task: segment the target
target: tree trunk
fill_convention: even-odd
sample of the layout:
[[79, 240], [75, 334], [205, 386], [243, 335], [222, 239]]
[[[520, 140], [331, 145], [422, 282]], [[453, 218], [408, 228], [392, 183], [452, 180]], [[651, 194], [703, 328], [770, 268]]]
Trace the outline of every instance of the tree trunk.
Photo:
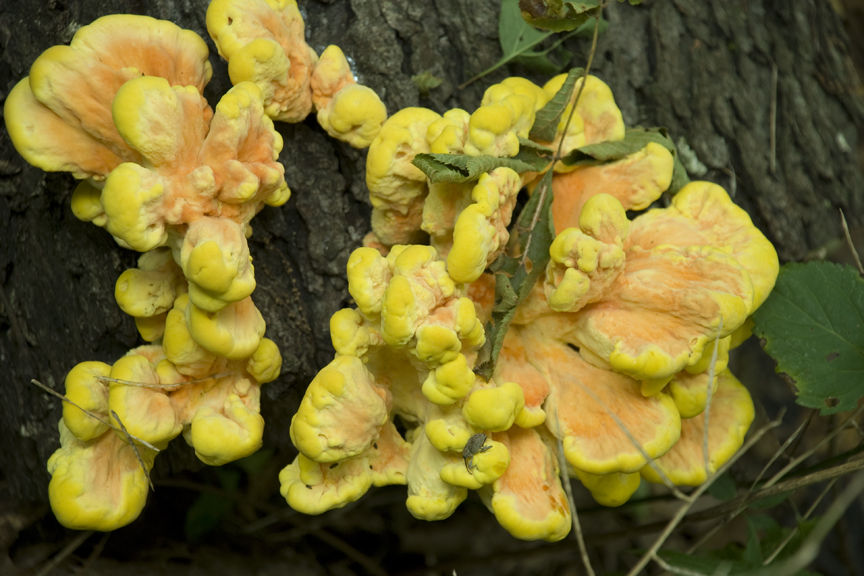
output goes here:
[[[841, 207], [852, 225], [864, 223], [864, 182], [853, 156], [864, 109], [855, 94], [858, 85], [841, 22], [824, 0], [755, 1], [648, 0], [641, 6], [613, 3], [606, 13], [611, 26], [601, 35], [593, 72], [610, 84], [628, 125], [667, 126], [676, 142], [688, 142], [694, 153], [684, 156], [691, 168], [706, 170], [701, 177], [723, 185], [775, 244], [783, 260], [796, 260], [841, 234], [837, 210]], [[44, 464], [58, 445], [59, 402], [29, 383], [32, 377], [61, 392], [66, 372], [79, 362], [95, 359], [111, 363], [140, 342], [132, 320], [120, 311], [113, 297], [115, 281], [124, 270], [134, 266], [139, 255], [116, 245], [105, 231], [73, 217], [68, 200], [76, 182], [67, 174], [46, 174], [20, 159], [4, 130], [0, 142], [0, 355], [4, 371], [0, 404], [0, 469], [15, 498], [45, 501], [48, 478]], [[370, 207], [364, 177], [364, 154], [328, 138], [312, 117], [300, 125], [276, 124], [286, 143], [280, 158], [294, 196], [284, 207], [264, 209], [254, 220], [250, 245], [258, 287], [253, 296], [267, 323], [267, 336], [277, 342], [284, 358], [282, 377], [263, 387], [262, 412], [266, 420], [265, 447], [289, 448], [288, 424], [307, 383], [332, 356], [328, 327], [329, 315], [349, 303], [344, 264], [369, 230]], [[360, 81], [379, 92], [390, 112], [417, 104], [442, 112], [454, 106], [474, 110], [487, 86], [509, 74], [503, 68], [460, 91], [455, 87], [501, 58], [496, 29], [500, 0], [434, 0], [299, 0], [306, 16], [307, 40], [316, 51], [336, 42], [353, 61]], [[5, 96], [43, 50], [69, 41], [77, 28], [105, 14], [128, 12], [166, 19], [197, 32], [210, 43], [214, 77], [204, 94], [213, 106], [230, 86], [226, 67], [207, 36], [204, 22], [207, 0], [73, 0], [7, 0], [0, 5], [0, 95]], [[157, 462], [154, 475], [167, 475], [199, 465], [191, 451], [178, 440]], [[425, 71], [444, 80], [423, 99], [410, 77]], [[574, 66], [585, 65], [588, 42], [573, 41]], [[514, 66], [509, 73], [531, 74]]]

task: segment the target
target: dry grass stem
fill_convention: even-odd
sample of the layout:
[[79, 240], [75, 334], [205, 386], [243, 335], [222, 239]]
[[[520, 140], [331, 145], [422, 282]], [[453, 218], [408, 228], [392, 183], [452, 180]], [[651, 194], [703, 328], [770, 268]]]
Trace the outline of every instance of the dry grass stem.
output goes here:
[[[570, 112], [567, 119], [558, 148], [549, 166], [549, 170], [554, 170], [555, 163], [560, 159], [563, 147], [564, 137], [571, 122], [582, 94], [596, 51], [597, 42], [599, 34], [599, 26], [603, 9], [608, 2], [602, 2], [598, 5], [595, 20], [595, 24], [591, 48], [586, 66], [581, 77], [581, 82]], [[541, 215], [542, 208], [545, 202], [545, 197], [549, 190], [547, 185], [542, 185], [534, 192], [540, 194], [535, 212], [528, 229], [533, 230], [537, 223]], [[530, 234], [527, 239], [520, 261], [520, 267], [525, 267], [530, 245], [534, 234]]]
[[[580, 555], [588, 576], [596, 576], [588, 555], [574, 498], [562, 441], [559, 436], [557, 437], [559, 467], [562, 481], [571, 511], [571, 516], [575, 535], [578, 544]], [[560, 422], [556, 408], [554, 415], [556, 422], [556, 426], [560, 430]]]
[[580, 387], [585, 392], [611, 417], [618, 427], [626, 436], [633, 446], [638, 450], [645, 460], [647, 465], [651, 467], [658, 475], [666, 486], [679, 500], [690, 501], [691, 497], [685, 494], [679, 490], [663, 471], [654, 461], [615, 412], [610, 409], [601, 398], [581, 382], [575, 381]]
[[[773, 463], [779, 458], [806, 427], [810, 421], [809, 419], [804, 422], [793, 432], [773, 455], [754, 480], [747, 492], [743, 497], [745, 498], [754, 492], [758, 483]], [[743, 505], [727, 516], [719, 523], [706, 533], [701, 536], [692, 546], [687, 549], [687, 554], [692, 554], [709, 540], [721, 529], [733, 520], [746, 509], [746, 505]]]
[[[795, 526], [794, 528], [765, 560], [762, 565], [769, 565], [779, 554], [798, 532], [800, 526]], [[839, 477], [831, 480], [822, 491], [804, 515], [799, 520], [805, 520], [810, 517], [824, 497], [836, 483]]]
[[381, 568], [379, 564], [340, 538], [324, 530], [319, 529], [310, 532], [311, 535], [317, 538], [331, 547], [341, 552], [353, 561], [358, 563], [368, 572], [374, 576], [388, 576], [387, 572]]
[[103, 382], [112, 382], [130, 386], [152, 388], [162, 389], [165, 388], [174, 388], [208, 381], [230, 376], [232, 372], [226, 372], [213, 375], [207, 377], [193, 380], [170, 384], [150, 383], [132, 381], [100, 376], [96, 378]]
[[81, 532], [63, 548], [49, 561], [40, 569], [36, 576], [46, 576], [49, 574], [85, 542], [95, 531], [87, 531]]
[[93, 564], [101, 555], [112, 532], [105, 532], [91, 553], [81, 567], [76, 573], [75, 576], [84, 576]]
[[144, 472], [152, 491], [156, 492], [150, 474], [141, 456], [137, 446], [133, 440], [133, 438], [128, 432], [125, 426], [115, 411], [111, 409], [111, 414], [117, 422], [131, 447], [141, 467]]
[[864, 409], [864, 404], [858, 408], [842, 423], [838, 426], [830, 433], [823, 438], [814, 446], [798, 457], [792, 460], [782, 469], [763, 485], [763, 489], [774, 485], [790, 471], [817, 451], [823, 446], [828, 443], [843, 430], [848, 427], [850, 422], [854, 422]]
[[703, 455], [706, 478], [710, 478], [712, 474], [710, 470], [709, 443], [709, 426], [710, 412], [713, 396], [714, 380], [716, 376], [715, 372], [719, 343], [720, 337], [723, 327], [723, 317], [721, 316], [717, 334], [714, 342], [711, 360], [708, 373], [708, 385], [706, 401], [704, 412], [703, 449]]
[[50, 394], [55, 396], [64, 401], [77, 408], [89, 416], [117, 431], [126, 433], [127, 437], [130, 438], [152, 450], [160, 453], [160, 450], [148, 442], [144, 440], [130, 435], [116, 426], [92, 412], [87, 410], [70, 400], [65, 396], [46, 386], [37, 380], [34, 379], [30, 382], [39, 387]]
[[656, 554], [660, 548], [684, 518], [694, 503], [712, 484], [714, 480], [727, 470], [760, 439], [769, 430], [780, 425], [781, 419], [777, 418], [756, 431], [738, 452], [717, 470], [716, 474], [712, 476], [695, 490], [689, 498], [681, 506], [676, 514], [668, 523], [665, 529], [655, 541], [651, 548], [644, 554], [633, 568], [628, 572], [627, 576], [635, 576], [640, 573]]
[[682, 576], [707, 576], [703, 573], [694, 571], [678, 567], [673, 566], [664, 561], [662, 558], [655, 554], [654, 554], [651, 559], [658, 564], [662, 568], [668, 572]]
[[864, 490], [864, 472], [860, 472], [852, 478], [844, 491], [838, 496], [807, 537], [802, 543], [798, 550], [789, 557], [773, 565], [741, 573], [741, 576], [773, 576], [779, 574], [794, 574], [808, 566], [817, 556], [822, 543], [825, 538], [844, 514], [849, 506], [853, 503]]
[[864, 266], [863, 266], [851, 236], [845, 216], [841, 208], [840, 210], [841, 222], [846, 241], [851, 251], [858, 270], [861, 275], [864, 275]]
[[769, 160], [769, 169], [771, 174], [776, 173], [776, 131], [777, 109], [778, 72], [777, 65], [772, 62], [771, 79], [771, 101], [769, 115], [770, 128], [769, 137], [769, 149], [770, 153]]

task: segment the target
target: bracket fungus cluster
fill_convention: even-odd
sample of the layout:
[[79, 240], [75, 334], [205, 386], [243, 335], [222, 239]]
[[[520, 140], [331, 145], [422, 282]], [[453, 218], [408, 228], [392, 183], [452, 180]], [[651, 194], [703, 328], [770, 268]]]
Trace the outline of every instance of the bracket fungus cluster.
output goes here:
[[[416, 107], [391, 115], [370, 147], [366, 175], [373, 207], [373, 231], [348, 262], [349, 290], [357, 307], [336, 312], [330, 326], [336, 357], [312, 382], [290, 427], [299, 455], [280, 475], [283, 495], [295, 510], [315, 514], [353, 502], [374, 485], [407, 484], [409, 512], [420, 519], [437, 520], [449, 516], [474, 489], [504, 527], [517, 538], [559, 540], [570, 531], [570, 510], [559, 476], [559, 450], [563, 450], [569, 476], [578, 478], [601, 505], [623, 504], [644, 480], [699, 485], [738, 450], [754, 415], [749, 393], [726, 368], [729, 349], [745, 337], [747, 317], [765, 300], [776, 279], [779, 263], [773, 247], [718, 185], [696, 181], [669, 191], [675, 177], [674, 147], [649, 137], [626, 130], [608, 85], [589, 75], [577, 103], [579, 81], [567, 93], [563, 74], [542, 87], [516, 77], [489, 88], [474, 114], [456, 108], [442, 115]], [[487, 271], [507, 272], [492, 263], [520, 246], [508, 238], [516, 197], [523, 185], [537, 186], [539, 173], [552, 169], [550, 218], [554, 232], [545, 269], [520, 300]], [[498, 335], [497, 361], [488, 380], [479, 375], [489, 319], [506, 306], [514, 307], [510, 326]], [[520, 150], [560, 146], [564, 154], [541, 170], [519, 161]], [[535, 121], [560, 93], [565, 100], [551, 132], [535, 133]], [[647, 209], [667, 191], [673, 195], [668, 205], [628, 219], [627, 212]], [[426, 157], [455, 166], [448, 178]], [[710, 420], [701, 417], [710, 401]], [[706, 434], [709, 455], [701, 454]]]
[[[115, 297], [146, 342], [112, 364], [84, 361], [67, 374], [60, 449], [49, 460], [51, 504], [60, 522], [72, 528], [110, 530], [134, 521], [146, 501], [149, 473], [158, 451], [181, 433], [203, 462], [218, 466], [250, 454], [261, 446], [260, 385], [278, 377], [282, 358], [250, 296], [256, 285], [247, 242], [251, 220], [264, 205], [280, 206], [291, 196], [278, 158], [283, 143], [273, 121], [300, 122], [313, 110], [326, 133], [357, 148], [368, 148], [366, 179], [372, 205], [372, 231], [347, 262], [349, 291], [357, 306], [334, 313], [329, 326], [336, 357], [311, 382], [289, 430], [300, 455], [279, 474], [284, 497], [298, 511], [314, 515], [355, 501], [373, 486], [407, 484], [407, 507], [416, 518], [446, 519], [474, 489], [504, 527], [517, 538], [559, 540], [568, 533], [572, 519], [560, 476], [577, 477], [601, 505], [621, 505], [645, 481], [700, 484], [739, 449], [754, 414], [749, 393], [726, 368], [729, 350], [747, 336], [747, 319], [771, 291], [779, 269], [775, 250], [720, 186], [705, 182], [682, 183], [671, 143], [657, 131], [627, 130], [608, 86], [593, 76], [560, 75], [541, 87], [523, 78], [509, 78], [489, 88], [476, 111], [408, 108], [389, 116], [375, 92], [357, 83], [344, 52], [331, 45], [319, 56], [304, 41], [304, 24], [295, 0], [212, 0], [205, 22], [235, 85], [212, 109], [201, 94], [212, 74], [206, 44], [196, 33], [144, 16], [106, 16], [77, 31], [70, 45], [47, 49], [5, 100], [5, 119], [13, 144], [27, 161], [47, 171], [67, 171], [81, 181], [71, 199], [75, 216], [105, 228], [120, 245], [144, 253], [116, 282]], [[517, 196], [527, 185], [537, 215], [512, 227]], [[538, 227], [550, 236], [536, 264], [528, 248]], [[629, 217], [652, 206], [666, 192], [667, 205]]]
[[49, 461], [51, 505], [62, 524], [73, 528], [111, 530], [136, 519], [146, 500], [149, 471], [156, 453], [181, 432], [202, 461], [216, 466], [249, 455], [260, 447], [264, 423], [259, 414], [259, 385], [278, 377], [282, 359], [275, 344], [264, 337], [265, 323], [250, 297], [256, 283], [246, 238], [251, 232], [249, 222], [264, 204], [281, 205], [290, 195], [278, 157], [283, 141], [265, 112], [261, 90], [251, 82], [238, 83], [212, 109], [201, 94], [212, 74], [205, 42], [198, 35], [167, 22], [141, 16], [106, 16], [78, 30], [69, 45], [50, 48], [34, 62], [29, 76], [16, 84], [3, 109], [12, 143], [27, 161], [47, 171], [66, 171], [81, 180], [72, 197], [73, 214], [107, 229], [121, 246], [143, 252], [137, 268], [126, 271], [116, 282], [115, 297], [122, 310], [133, 317], [143, 340], [154, 343], [134, 349], [112, 365], [87, 361], [72, 369], [66, 380], [67, 397], [79, 406], [65, 405], [61, 429], [61, 447]]
[[219, 54], [227, 60], [231, 83], [253, 82], [262, 91], [266, 114], [275, 121], [295, 123], [303, 121], [313, 109], [317, 111], [317, 120], [330, 136], [348, 143], [355, 148], [367, 148], [387, 117], [386, 107], [375, 92], [357, 83], [346, 57], [337, 45], [328, 46], [319, 57], [305, 42], [305, 25], [295, 0], [213, 0], [209, 6], [206, 17], [207, 30], [218, 47]]
[[295, 0], [214, 0], [207, 11], [207, 28], [227, 64], [233, 86], [212, 109], [201, 93], [213, 74], [205, 41], [195, 33], [147, 16], [109, 15], [77, 30], [69, 46], [55, 46], [44, 52], [5, 100], [5, 121], [14, 146], [28, 162], [47, 171], [66, 171], [81, 181], [71, 197], [73, 214], [106, 229], [121, 246], [143, 252], [137, 267], [124, 272], [116, 283], [115, 297], [122, 310], [133, 317], [144, 344], [111, 365], [87, 361], [73, 368], [66, 380], [67, 404], [60, 424], [61, 447], [49, 461], [51, 505], [62, 524], [73, 528], [111, 530], [135, 520], [145, 503], [150, 470], [157, 452], [181, 432], [203, 462], [217, 466], [251, 454], [261, 446], [263, 421], [259, 413], [260, 385], [278, 377], [282, 359], [275, 343], [263, 337], [266, 323], [250, 297], [256, 286], [247, 240], [252, 232], [250, 221], [265, 205], [280, 206], [291, 196], [278, 158], [283, 142], [272, 121], [300, 122], [314, 109], [321, 125], [329, 134], [358, 148], [368, 147], [388, 115], [376, 93], [358, 84], [341, 49], [331, 45], [319, 57], [304, 41], [304, 24]]

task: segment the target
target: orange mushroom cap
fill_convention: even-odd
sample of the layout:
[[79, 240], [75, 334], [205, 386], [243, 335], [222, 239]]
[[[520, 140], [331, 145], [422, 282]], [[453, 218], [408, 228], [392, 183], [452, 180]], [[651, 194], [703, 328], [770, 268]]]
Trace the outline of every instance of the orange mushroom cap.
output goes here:
[[112, 120], [112, 100], [125, 82], [143, 75], [165, 78], [169, 85], [190, 86], [200, 93], [213, 75], [206, 44], [196, 33], [179, 28], [173, 23], [136, 15], [111, 15], [100, 18], [76, 32], [69, 46], [55, 46], [44, 52], [34, 63], [29, 77], [22, 80], [10, 93], [4, 105], [4, 118], [12, 141], [19, 153], [30, 163], [47, 171], [70, 171], [77, 179], [92, 178], [94, 182], [102, 182], [111, 171], [123, 162], [141, 162], [141, 155], [121, 138]]
[[255, 83], [263, 95], [266, 112], [272, 119], [289, 122], [301, 122], [312, 109], [310, 78], [318, 57], [305, 42], [304, 23], [295, 0], [213, 0], [208, 7], [206, 21], [208, 32], [218, 48], [219, 54], [228, 61], [231, 81], [236, 85], [247, 80]]

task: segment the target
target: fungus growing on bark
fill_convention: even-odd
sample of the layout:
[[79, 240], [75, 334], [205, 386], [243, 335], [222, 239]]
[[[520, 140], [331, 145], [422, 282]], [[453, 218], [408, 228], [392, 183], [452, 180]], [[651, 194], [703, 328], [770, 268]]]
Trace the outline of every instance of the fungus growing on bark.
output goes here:
[[[675, 162], [672, 151], [645, 131], [623, 145], [630, 155], [554, 166], [552, 219], [558, 233], [550, 247], [548, 264], [526, 299], [518, 303], [489, 381], [474, 374], [484, 333], [477, 327], [492, 316], [494, 292], [504, 307], [516, 298], [482, 272], [504, 251], [517, 191], [535, 175], [494, 166], [473, 179], [441, 178], [427, 165], [421, 173], [412, 162], [418, 153], [480, 155], [494, 159], [515, 155], [539, 111], [565, 81], [562, 75], [542, 89], [523, 79], [509, 79], [489, 89], [475, 114], [453, 109], [442, 116], [421, 108], [398, 111], [385, 124], [369, 151], [366, 173], [373, 205], [373, 233], [348, 261], [349, 290], [358, 308], [339, 311], [331, 320], [331, 335], [337, 357], [316, 379], [291, 427], [301, 456], [282, 472], [283, 492], [296, 509], [316, 513], [354, 501], [373, 483], [373, 475], [360, 468], [377, 436], [393, 433], [395, 420], [406, 428], [397, 483], [408, 483], [407, 507], [415, 517], [433, 520], [449, 517], [471, 489], [477, 491], [502, 525], [517, 538], [559, 540], [569, 532], [570, 510], [559, 479], [558, 454], [561, 449], [569, 469], [602, 505], [620, 506], [639, 488], [640, 475], [654, 482], [653, 464], [682, 485], [705, 481], [704, 465], [694, 455], [702, 431], [709, 388], [714, 392], [708, 436], [710, 470], [715, 470], [737, 450], [752, 419], [752, 401], [725, 368], [732, 338], [770, 289], [777, 271], [777, 256], [770, 244], [718, 186], [693, 182], [679, 191], [668, 208], [656, 209], [630, 220], [626, 210], [644, 210], [672, 185]], [[566, 109], [550, 145], [562, 142], [565, 154], [587, 146], [626, 139], [623, 121], [607, 86], [591, 76], [565, 135]], [[432, 247], [400, 244], [420, 239], [419, 229], [429, 233]], [[712, 364], [713, 342], [718, 342], [717, 360]], [[319, 393], [326, 380], [332, 393]], [[639, 137], [651, 141], [636, 148]]]
[[[277, 377], [282, 364], [277, 346], [263, 337], [264, 322], [249, 296], [256, 286], [246, 239], [249, 222], [265, 203], [279, 206], [290, 194], [277, 159], [283, 142], [264, 112], [261, 91], [252, 83], [240, 83], [228, 92], [213, 111], [200, 94], [211, 75], [206, 46], [197, 34], [148, 17], [110, 15], [78, 30], [70, 47], [57, 46], [43, 53], [7, 100], [4, 111], [12, 142], [28, 161], [47, 170], [68, 171], [82, 180], [72, 197], [74, 215], [106, 228], [120, 245], [144, 252], [136, 269], [128, 270], [116, 281], [115, 296], [120, 308], [133, 317], [144, 340], [155, 344], [136, 348], [113, 364], [83, 363], [70, 372], [66, 382], [69, 399], [103, 420], [96, 420], [71, 405], [64, 406], [60, 448], [49, 461], [51, 503], [60, 522], [73, 528], [111, 530], [135, 520], [146, 500], [148, 477], [156, 452], [181, 433], [203, 462], [218, 466], [250, 454], [260, 448], [264, 422], [259, 413], [259, 385]], [[122, 435], [101, 421], [123, 428]]]

